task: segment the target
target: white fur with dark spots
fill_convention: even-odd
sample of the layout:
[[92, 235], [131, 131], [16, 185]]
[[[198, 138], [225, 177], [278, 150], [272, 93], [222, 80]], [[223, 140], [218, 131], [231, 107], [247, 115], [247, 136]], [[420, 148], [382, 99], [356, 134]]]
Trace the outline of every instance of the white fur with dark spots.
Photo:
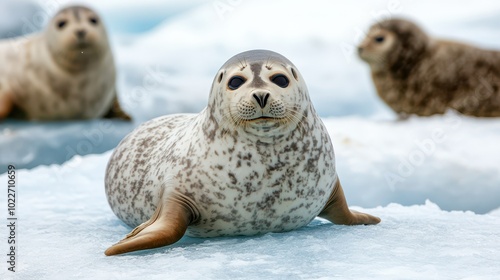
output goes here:
[[[337, 180], [333, 147], [326, 129], [312, 106], [304, 80], [293, 64], [281, 55], [268, 51], [250, 51], [235, 56], [224, 64], [214, 80], [207, 107], [201, 113], [193, 115], [169, 115], [152, 120], [140, 126], [122, 141], [112, 155], [107, 168], [105, 186], [108, 201], [115, 214], [128, 225], [134, 227], [148, 220], [165, 197], [173, 197], [184, 202], [196, 218], [188, 227], [187, 235], [201, 237], [232, 235], [244, 235], [291, 230], [306, 225], [319, 214], [327, 202]], [[227, 81], [234, 75], [244, 76], [247, 81], [235, 91], [227, 89]], [[280, 88], [269, 79], [278, 72], [288, 76], [290, 83], [287, 88]], [[261, 108], [253, 96], [254, 92], [271, 94], [265, 107]], [[242, 116], [237, 108], [241, 103], [245, 109]]]

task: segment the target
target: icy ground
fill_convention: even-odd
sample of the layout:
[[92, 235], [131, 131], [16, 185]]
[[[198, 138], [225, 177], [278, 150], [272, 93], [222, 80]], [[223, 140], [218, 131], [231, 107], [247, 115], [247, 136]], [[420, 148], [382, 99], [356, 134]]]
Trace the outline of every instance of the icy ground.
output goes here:
[[[103, 185], [104, 170], [110, 153], [94, 155], [74, 159], [62, 166], [39, 167], [30, 171], [22, 170], [17, 173], [19, 194], [18, 223], [18, 261], [16, 274], [7, 272], [4, 263], [0, 271], [0, 279], [41, 280], [46, 279], [275, 279], [494, 279], [500, 274], [500, 210], [484, 215], [458, 211], [449, 212], [441, 210], [434, 203], [427, 201], [424, 205], [407, 207], [396, 204], [370, 209], [354, 208], [382, 217], [382, 223], [378, 225], [349, 227], [333, 225], [324, 220], [316, 219], [308, 226], [293, 232], [268, 234], [260, 236], [206, 239], [184, 238], [173, 246], [121, 256], [105, 257], [103, 253], [106, 248], [126, 235], [131, 230], [114, 216], [106, 201]], [[0, 236], [7, 236], [5, 227], [1, 227]], [[2, 253], [6, 251], [6, 242], [1, 242]], [[0, 182], [6, 182], [6, 175], [1, 175]], [[352, 198], [356, 194], [352, 192], [347, 197]], [[345, 189], [351, 188], [345, 183]]]
[[[136, 118], [133, 123], [100, 120], [58, 123], [30, 123], [11, 121], [0, 123], [0, 175], [10, 162], [18, 168], [19, 261], [16, 274], [6, 273], [5, 257], [0, 262], [0, 279], [270, 279], [486, 279], [497, 279], [500, 272], [500, 119], [480, 119], [458, 116], [451, 112], [446, 115], [397, 121], [375, 94], [367, 67], [355, 55], [355, 47], [370, 24], [381, 17], [404, 15], [416, 20], [432, 35], [470, 42], [483, 47], [500, 49], [500, 3], [491, 0], [463, 1], [330, 1], [326, 0], [310, 1], [267, 0], [233, 1], [82, 0], [77, 3], [89, 3], [99, 11], [107, 25], [117, 62], [119, 95], [125, 108]], [[103, 175], [110, 152], [98, 155], [113, 148], [121, 138], [143, 121], [164, 114], [183, 112], [198, 112], [205, 106], [213, 76], [222, 64], [234, 54], [254, 48], [270, 49], [281, 53], [294, 62], [306, 80], [312, 100], [328, 128], [335, 147], [338, 171], [349, 203], [382, 218], [381, 225], [366, 227], [341, 227], [317, 219], [309, 226], [294, 232], [242, 238], [204, 239], [185, 238], [175, 246], [119, 257], [104, 257], [103, 251], [130, 231], [111, 211], [104, 196]], [[0, 27], [16, 24], [7, 31], [34, 28], [40, 19], [69, 0], [37, 0], [45, 10], [32, 16], [26, 11], [0, 16]], [[2, 213], [6, 213], [5, 191], [1, 191], [0, 204]], [[7, 253], [7, 242], [0, 241], [0, 255]], [[0, 236], [8, 236], [7, 228], [0, 225]], [[5, 186], [7, 178], [4, 173], [0, 178], [0, 186]], [[1, 0], [3, 4], [19, 0]]]
[[460, 116], [450, 113], [444, 116], [436, 116], [429, 118], [413, 118], [407, 121], [370, 121], [358, 117], [330, 118], [325, 120], [334, 144], [337, 160], [338, 172], [352, 204], [367, 207], [373, 207], [396, 202], [405, 205], [422, 204], [427, 198], [436, 203], [444, 210], [470, 210], [476, 213], [484, 213], [500, 207], [500, 119], [479, 119]]
[[121, 140], [125, 135], [133, 129], [135, 124], [121, 121], [111, 120], [74, 121], [62, 122], [45, 123], [35, 122], [26, 122], [10, 120], [0, 123], [0, 174], [6, 172], [8, 164], [13, 164], [18, 168], [31, 168], [41, 165], [47, 165], [57, 163], [62, 163], [77, 155], [95, 154], [102, 153], [114, 148]]

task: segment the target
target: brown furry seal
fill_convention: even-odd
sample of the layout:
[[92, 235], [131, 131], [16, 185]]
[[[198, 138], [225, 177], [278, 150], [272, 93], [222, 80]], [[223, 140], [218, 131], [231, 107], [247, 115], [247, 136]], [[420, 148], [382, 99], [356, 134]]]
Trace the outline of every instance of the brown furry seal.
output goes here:
[[33, 120], [57, 120], [101, 118], [99, 117], [130, 119], [128, 115], [122, 111], [119, 105], [115, 86], [116, 74], [113, 58], [104, 26], [98, 15], [91, 9], [81, 6], [70, 6], [59, 11], [49, 23], [44, 32], [27, 37], [0, 41], [0, 120], [7, 117], [22, 118]]
[[435, 39], [431, 38], [412, 22], [401, 19], [391, 19], [373, 25], [358, 49], [360, 58], [367, 62], [371, 69], [373, 80], [379, 96], [396, 112], [402, 117], [412, 114], [427, 116], [435, 114], [442, 114], [450, 108], [466, 115], [482, 117], [500, 117], [500, 52], [491, 50], [485, 50], [461, 43]]

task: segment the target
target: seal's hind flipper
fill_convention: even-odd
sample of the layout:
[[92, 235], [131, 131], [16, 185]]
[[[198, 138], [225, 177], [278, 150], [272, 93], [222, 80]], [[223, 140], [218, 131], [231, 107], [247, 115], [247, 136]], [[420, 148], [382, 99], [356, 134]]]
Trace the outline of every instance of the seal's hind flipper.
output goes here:
[[109, 256], [147, 249], [151, 249], [172, 244], [181, 239], [191, 221], [191, 214], [181, 203], [170, 200], [167, 202], [160, 201], [156, 210], [150, 219], [137, 227], [122, 240], [105, 251], [105, 255]]
[[362, 225], [377, 224], [381, 221], [380, 218], [367, 214], [355, 211], [349, 210], [341, 184], [338, 178], [335, 184], [334, 189], [326, 205], [318, 216], [326, 219], [336, 224], [351, 225]]
[[123, 111], [119, 103], [119, 101], [116, 95], [115, 95], [112, 106], [111, 107], [107, 113], [105, 114], [103, 118], [110, 119], [120, 119], [128, 121], [132, 120], [131, 119], [131, 118], [128, 114]]

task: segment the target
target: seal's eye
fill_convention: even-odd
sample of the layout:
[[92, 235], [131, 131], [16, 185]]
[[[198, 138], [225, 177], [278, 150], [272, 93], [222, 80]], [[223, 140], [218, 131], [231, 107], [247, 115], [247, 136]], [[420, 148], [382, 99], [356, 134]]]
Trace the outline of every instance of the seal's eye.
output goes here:
[[92, 18], [89, 18], [89, 22], [93, 25], [97, 25], [98, 23], [98, 19], [94, 17], [90, 17]]
[[282, 74], [278, 74], [271, 77], [272, 82], [279, 86], [280, 87], [285, 88], [289, 85], [289, 81], [287, 77]]
[[242, 84], [244, 84], [246, 80], [243, 77], [239, 76], [233, 76], [229, 81], [228, 86], [231, 90], [235, 90], [239, 88]]
[[63, 29], [66, 25], [67, 21], [65, 20], [61, 20], [57, 22], [57, 26], [59, 29]]
[[378, 36], [374, 38], [375, 42], [380, 43], [382, 43], [384, 41], [384, 37], [382, 36]]

